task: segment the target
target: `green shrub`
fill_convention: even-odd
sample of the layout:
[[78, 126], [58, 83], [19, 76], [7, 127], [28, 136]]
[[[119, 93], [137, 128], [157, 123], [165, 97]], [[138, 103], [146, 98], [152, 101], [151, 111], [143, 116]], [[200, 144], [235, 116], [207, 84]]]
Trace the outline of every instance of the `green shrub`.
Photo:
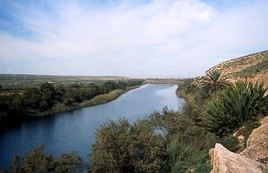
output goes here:
[[168, 167], [165, 141], [163, 139], [160, 135], [155, 134], [155, 132], [151, 127], [146, 121], [142, 121], [138, 123], [131, 125], [128, 121], [123, 119], [117, 122], [109, 122], [103, 125], [102, 128], [97, 131], [96, 138], [96, 142], [93, 146], [91, 158], [91, 168], [90, 172], [95, 173], [103, 172], [118, 173], [122, 173], [126, 172], [133, 173], [152, 173], [157, 172], [162, 173], [167, 172]]
[[240, 144], [238, 140], [236, 140], [238, 139], [234, 137], [231, 135], [227, 135], [229, 136], [225, 136], [221, 139], [220, 140], [219, 142], [229, 150], [233, 152], [234, 152], [239, 148], [239, 144]]
[[219, 96], [212, 99], [208, 104], [203, 120], [203, 124], [212, 132], [220, 136], [222, 136], [227, 133], [233, 132], [233, 130], [237, 128], [242, 126], [245, 121], [255, 119], [259, 115], [268, 113], [268, 96], [264, 94], [266, 93], [267, 89], [264, 89], [263, 84], [258, 84], [239, 82], [234, 85], [236, 86], [226, 88]]
[[183, 142], [177, 139], [176, 139], [172, 141], [170, 146], [169, 149], [169, 156], [171, 168], [171, 173], [183, 173], [187, 171], [187, 170], [194, 169], [195, 165], [196, 165], [201, 162], [205, 162], [206, 157], [207, 155], [207, 151], [202, 150], [198, 147], [188, 143]]
[[199, 164], [195, 167], [194, 172], [195, 173], [210, 173], [212, 169], [211, 165], [208, 163], [202, 163], [200, 164]]
[[259, 121], [247, 120], [249, 121], [245, 122], [243, 128], [238, 132], [241, 134], [238, 134], [244, 136], [244, 147], [247, 147], [247, 142], [248, 138], [254, 129], [260, 126], [260, 122]]
[[80, 157], [73, 153], [67, 154], [63, 154], [57, 159], [56, 159], [51, 155], [46, 155], [43, 150], [43, 147], [38, 147], [27, 153], [23, 157], [17, 156], [14, 157], [11, 165], [9, 170], [6, 172], [19, 173], [49, 173], [47, 172], [56, 173], [72, 173], [81, 172], [80, 167], [81, 169], [82, 163]]
[[155, 113], [144, 119], [131, 124], [126, 120], [120, 120], [116, 122], [109, 122], [105, 124], [99, 129], [97, 131], [96, 138], [96, 142], [93, 146], [91, 158], [91, 168], [90, 172], [114, 172], [118, 173], [122, 172], [137, 173], [154, 173], [152, 172], [164, 173], [172, 171], [177, 173], [187, 171], [192, 169], [201, 170], [205, 169], [205, 165], [208, 155], [208, 149], [214, 146], [216, 142], [216, 138], [214, 134], [207, 131], [203, 128], [196, 125], [192, 119], [183, 113], [169, 111], [165, 108], [161, 113]]

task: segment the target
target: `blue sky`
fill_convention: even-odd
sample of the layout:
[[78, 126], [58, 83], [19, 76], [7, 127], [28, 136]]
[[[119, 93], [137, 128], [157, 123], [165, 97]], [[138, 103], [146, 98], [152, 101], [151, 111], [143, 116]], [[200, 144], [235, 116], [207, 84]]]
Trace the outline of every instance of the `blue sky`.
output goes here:
[[137, 0], [133, 1], [127, 0], [104, 0], [56, 1], [52, 0], [42, 1], [27, 0], [23, 1], [0, 0], [0, 73], [46, 74], [59, 75], [111, 75], [137, 77], [191, 77], [201, 75], [210, 67], [227, 59], [267, 49], [268, 45], [268, 25], [267, 21], [268, 15], [268, 1], [264, 0], [202, 0]]

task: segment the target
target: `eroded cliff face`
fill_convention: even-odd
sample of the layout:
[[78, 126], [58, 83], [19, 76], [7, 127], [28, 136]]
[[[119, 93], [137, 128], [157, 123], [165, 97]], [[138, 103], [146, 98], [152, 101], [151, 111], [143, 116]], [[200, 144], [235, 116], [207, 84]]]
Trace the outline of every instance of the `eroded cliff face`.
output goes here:
[[240, 154], [234, 153], [225, 148], [220, 144], [215, 144], [215, 148], [211, 149], [209, 153], [211, 157], [211, 164], [213, 165], [213, 169], [210, 173], [263, 173], [265, 168], [268, 167], [268, 116], [261, 120], [261, 126], [253, 130], [247, 141], [247, 148], [243, 150]]

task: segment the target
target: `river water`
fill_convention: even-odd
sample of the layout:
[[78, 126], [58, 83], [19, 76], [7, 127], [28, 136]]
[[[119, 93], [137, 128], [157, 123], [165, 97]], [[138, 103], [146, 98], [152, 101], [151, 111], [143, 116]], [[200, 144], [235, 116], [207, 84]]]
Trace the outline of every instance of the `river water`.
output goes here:
[[43, 145], [45, 152], [57, 156], [64, 152], [76, 151], [85, 161], [88, 160], [91, 149], [91, 144], [95, 143], [95, 135], [96, 129], [100, 127], [101, 124], [110, 120], [117, 120], [124, 117], [131, 122], [149, 115], [156, 111], [161, 111], [164, 106], [168, 106], [169, 110], [178, 111], [184, 103], [184, 100], [177, 97], [175, 93], [177, 86], [173, 85], [157, 85], [147, 84], [123, 94], [115, 100], [105, 104], [95, 106], [69, 112], [61, 113], [54, 116], [33, 119], [25, 122], [15, 128], [6, 131], [0, 134], [0, 168], [7, 168], [14, 155], [22, 155], [34, 148]]

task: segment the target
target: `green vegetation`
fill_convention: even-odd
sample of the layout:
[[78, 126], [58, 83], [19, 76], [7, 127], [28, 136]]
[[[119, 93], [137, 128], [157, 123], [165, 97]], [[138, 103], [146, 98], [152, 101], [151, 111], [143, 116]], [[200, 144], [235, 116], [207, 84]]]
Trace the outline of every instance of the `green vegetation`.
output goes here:
[[[242, 83], [238, 83], [233, 86], [228, 85], [213, 92], [208, 92], [209, 97], [203, 97], [204, 88], [199, 88], [193, 84], [193, 79], [184, 80], [184, 84], [179, 85], [177, 93], [183, 95], [187, 100], [181, 112], [173, 112], [164, 107], [162, 112], [155, 113], [146, 118], [131, 124], [124, 119], [115, 122], [111, 121], [104, 124], [98, 130], [96, 136], [96, 142], [93, 146], [92, 153], [90, 157], [91, 163], [89, 172], [96, 173], [108, 172], [115, 173], [127, 172], [134, 173], [151, 173], [155, 172], [164, 173], [168, 172], [175, 173], [192, 172], [201, 173], [210, 172], [211, 168], [209, 161], [208, 150], [214, 146], [217, 141], [232, 151], [236, 151], [241, 146], [237, 140], [232, 134], [235, 130], [242, 126], [246, 127], [243, 134], [249, 134], [255, 125], [257, 115], [266, 113], [267, 98], [264, 94], [266, 90], [264, 89], [262, 84]], [[104, 95], [98, 96], [91, 100], [91, 104], [110, 97], [108, 95], [118, 96], [116, 93], [124, 92], [121, 88]], [[214, 118], [210, 112], [214, 112], [214, 107], [223, 109], [216, 110], [224, 112], [220, 112]], [[226, 115], [232, 115], [234, 118], [228, 118], [227, 124], [224, 124]], [[47, 168], [51, 164], [47, 164], [42, 168]], [[106, 89], [109, 88], [110, 84], [106, 84]], [[50, 88], [44, 91], [50, 91]], [[216, 129], [219, 127], [223, 129]], [[215, 88], [212, 84], [211, 87]], [[234, 122], [228, 122], [234, 120]]]
[[92, 172], [110, 172], [112, 173], [129, 172], [147, 172], [149, 173], [158, 172], [166, 166], [166, 162], [162, 162], [162, 158], [166, 157], [164, 150], [165, 149], [164, 140], [160, 138], [159, 139], [157, 135], [153, 135], [150, 127], [142, 123], [134, 125], [129, 124], [127, 120], [120, 120], [118, 123], [110, 122], [104, 125], [101, 131], [98, 131], [97, 136], [97, 143], [93, 146], [92, 163], [92, 167], [91, 165]]
[[220, 136], [222, 136], [227, 133], [231, 132], [238, 127], [242, 126], [246, 121], [253, 120], [259, 115], [265, 115], [268, 111], [268, 96], [264, 94], [268, 90], [263, 88], [263, 84], [243, 83], [239, 82], [232, 87], [226, 89], [216, 97], [215, 97], [208, 103], [206, 112], [205, 113], [204, 121], [207, 128], [212, 132]]
[[96, 143], [93, 147], [93, 152], [91, 158], [92, 163], [90, 172], [114, 172], [118, 173], [125, 172], [141, 173], [166, 172], [184, 172], [191, 169], [198, 169], [203, 170], [210, 166], [206, 163], [207, 155], [207, 150], [215, 144], [215, 137], [212, 133], [206, 132], [203, 128], [196, 125], [190, 118], [186, 117], [184, 113], [172, 112], [163, 109], [163, 113], [155, 113], [143, 120], [138, 121], [133, 124], [128, 123], [128, 121], [123, 119], [117, 122], [110, 122], [105, 124], [98, 130], [96, 138]]
[[206, 76], [202, 79], [201, 84], [201, 85], [203, 92], [204, 95], [207, 96], [211, 95], [227, 87], [229, 84], [227, 80], [227, 76], [223, 74], [219, 71], [215, 70], [208, 72]]
[[[110, 169], [110, 172], [124, 172], [123, 170], [127, 170], [126, 172], [138, 172], [142, 173], [153, 172], [190, 172], [191, 170], [195, 170], [195, 172], [210, 172], [210, 166], [208, 162], [208, 150], [213, 147], [216, 142], [222, 140], [214, 134], [199, 125], [200, 120], [202, 116], [201, 114], [203, 107], [202, 101], [200, 96], [201, 90], [193, 85], [192, 84], [192, 79], [188, 79], [183, 85], [179, 85], [178, 93], [183, 93], [184, 97], [188, 98], [182, 112], [170, 112], [165, 107], [161, 113], [155, 113], [144, 119], [136, 122], [134, 124], [130, 124], [125, 120], [121, 120], [117, 122], [110, 122], [104, 125], [98, 130], [96, 138], [96, 143], [93, 147], [93, 152], [91, 156], [91, 166], [89, 172], [105, 172]], [[188, 97], [191, 93], [195, 93], [195, 94]]]
[[38, 87], [42, 84], [47, 82], [48, 83], [59, 85], [69, 85], [76, 84], [80, 85], [85, 84], [98, 83], [96, 84], [102, 83], [106, 81], [120, 81], [129, 80], [129, 79], [124, 77], [110, 76], [67, 76], [47, 75], [36, 75], [16, 74], [0, 74], [0, 84], [2, 85], [3, 89], [8, 90], [12, 89], [13, 90], [17, 89], [18, 90], [26, 88], [30, 86], [33, 87]]
[[124, 93], [125, 90], [121, 89], [118, 89], [114, 90], [106, 94], [99, 95], [88, 101], [88, 105], [95, 105], [105, 103], [115, 99], [121, 95], [123, 93]]
[[[211, 168], [209, 164], [208, 150], [214, 146], [216, 142], [220, 143], [232, 151], [236, 151], [243, 147], [233, 135], [236, 130], [243, 127], [240, 131], [247, 138], [251, 131], [258, 126], [257, 120], [258, 116], [262, 116], [268, 112], [266, 90], [262, 84], [244, 83], [239, 82], [234, 85], [229, 84], [226, 77], [219, 72], [214, 71], [209, 73], [204, 79], [202, 85], [195, 85], [192, 79], [185, 80], [184, 83], [178, 86], [177, 94], [185, 98], [187, 101], [181, 112], [170, 112], [165, 107], [161, 113], [155, 113], [144, 119], [138, 121], [133, 124], [129, 124], [127, 120], [121, 120], [117, 122], [110, 122], [103, 125], [98, 131], [96, 138], [96, 143], [93, 147], [93, 152], [90, 158], [92, 164], [89, 171], [93, 173], [102, 172], [115, 172], [119, 173], [124, 172], [142, 173], [155, 172], [168, 172], [175, 173], [192, 172], [201, 173], [210, 172]], [[206, 91], [206, 97], [203, 96]]]
[[[90, 156], [91, 164], [88, 172], [95, 173], [122, 173], [126, 172], [133, 173], [165, 173], [169, 172], [174, 173], [192, 172], [199, 173], [203, 173], [210, 172], [211, 168], [209, 162], [208, 150], [214, 146], [217, 141], [232, 151], [236, 151], [243, 147], [232, 134], [237, 130], [246, 137], [251, 133], [252, 129], [258, 126], [257, 120], [261, 116], [268, 113], [268, 96], [264, 94], [268, 91], [262, 84], [246, 82], [239, 82], [233, 85], [228, 83], [226, 76], [217, 71], [211, 71], [201, 81], [201, 85], [196, 85], [196, 81], [189, 79], [183, 81], [178, 87], [177, 94], [187, 100], [181, 112], [173, 112], [164, 107], [162, 112], [157, 112], [145, 118], [134, 123], [129, 123], [125, 118], [118, 121], [111, 121], [104, 124], [97, 130], [96, 141], [92, 148], [92, 153]], [[92, 105], [105, 102], [117, 97], [129, 87], [138, 85], [135, 81], [132, 81], [126, 84], [125, 82], [113, 82], [109, 81], [98, 85], [94, 84], [86, 85], [80, 85], [60, 86], [54, 87], [50, 84], [44, 84], [39, 88], [30, 88], [31, 92], [26, 91], [21, 94], [14, 95], [11, 97], [7, 97], [3, 103], [13, 105], [7, 110], [11, 112], [21, 111], [21, 107], [26, 108], [27, 113], [45, 110], [61, 109], [61, 106], [67, 106], [72, 107], [88, 105]], [[56, 172], [57, 169], [67, 172], [66, 167], [74, 169], [76, 164], [77, 159], [70, 161], [70, 165], [66, 166], [66, 161], [52, 161], [51, 156], [45, 156], [41, 154], [43, 159], [38, 159], [30, 165], [36, 169], [48, 170], [54, 165], [52, 172]], [[18, 167], [18, 163], [20, 163], [19, 171], [28, 169], [26, 165], [27, 155], [21, 160], [13, 163], [11, 170]], [[74, 157], [66, 156], [67, 160]], [[40, 154], [34, 157], [39, 158]], [[57, 160], [64, 160], [62, 157]], [[32, 107], [22, 107], [28, 105]], [[21, 97], [26, 99], [21, 100]]]
[[55, 159], [53, 156], [49, 155], [45, 155], [42, 147], [39, 147], [29, 152], [23, 157], [15, 156], [13, 159], [12, 163], [9, 170], [5, 171], [7, 173], [50, 173], [48, 172], [55, 173], [69, 173], [82, 172], [78, 170], [81, 168], [82, 160], [77, 155], [73, 153], [67, 154], [62, 154], [59, 158]]
[[113, 100], [117, 98], [125, 92], [132, 88], [133, 87], [130, 87], [124, 90], [122, 89], [116, 89], [105, 94], [101, 94], [96, 96], [91, 99], [80, 102], [82, 103], [73, 102], [69, 103], [71, 102], [56, 103], [51, 110], [51, 112], [46, 111], [44, 112], [39, 113], [38, 115], [46, 115], [51, 113], [52, 111], [53, 113], [64, 112], [74, 110], [86, 107], [97, 105], [106, 103]]
[[268, 70], [268, 60], [268, 55], [265, 56], [267, 57], [264, 58], [267, 58], [267, 59], [264, 59], [262, 62], [255, 65], [250, 66], [234, 74], [235, 76], [244, 77], [249, 77], [261, 72]]
[[53, 113], [67, 111], [108, 102], [116, 98], [126, 91], [134, 87], [136, 87], [142, 84], [143, 80], [126, 80], [122, 81], [107, 81], [102, 83], [94, 84], [96, 83], [84, 84], [60, 85], [56, 85], [49, 83], [44, 83], [37, 87], [28, 87], [23, 89], [20, 94], [12, 92], [8, 94], [0, 94], [0, 127], [5, 128], [6, 126], [10, 126], [22, 120], [28, 116], [40, 116], [49, 115]]

